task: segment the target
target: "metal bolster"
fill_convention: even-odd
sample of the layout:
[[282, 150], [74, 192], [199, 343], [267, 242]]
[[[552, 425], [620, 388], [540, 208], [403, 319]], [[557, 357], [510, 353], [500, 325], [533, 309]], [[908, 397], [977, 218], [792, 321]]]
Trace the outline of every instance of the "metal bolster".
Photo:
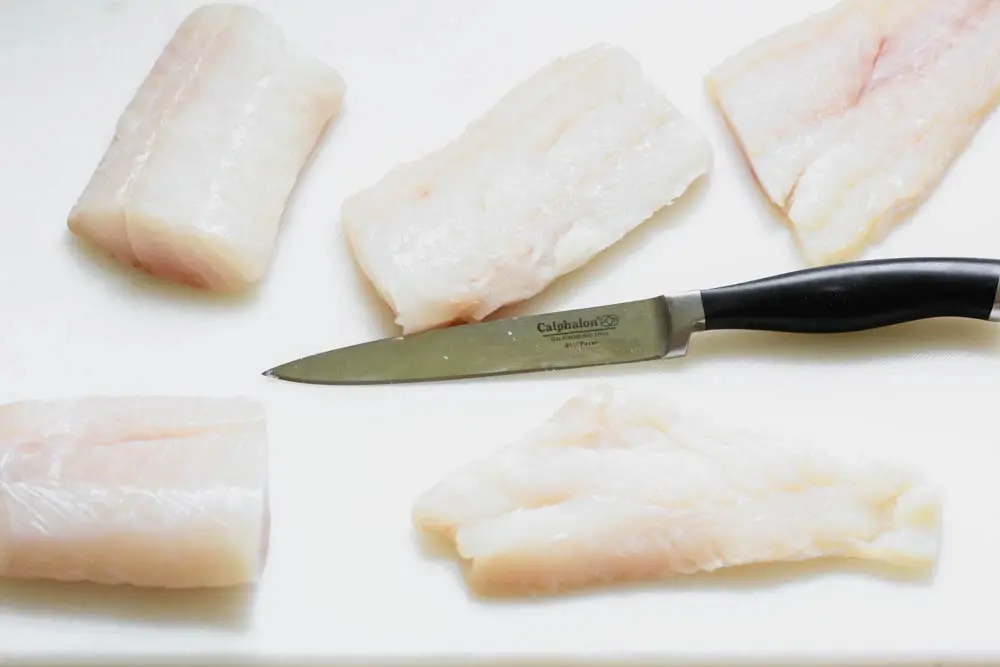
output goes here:
[[998, 279], [997, 289], [995, 293], [994, 300], [989, 319], [991, 321], [1000, 321], [1000, 279]]
[[[696, 332], [705, 330], [705, 316], [702, 298], [700, 290], [694, 290], [667, 297], [667, 306], [669, 317], [669, 328], [667, 358], [672, 358], [686, 355], [691, 335]], [[996, 305], [993, 312], [1000, 313], [1000, 309]]]

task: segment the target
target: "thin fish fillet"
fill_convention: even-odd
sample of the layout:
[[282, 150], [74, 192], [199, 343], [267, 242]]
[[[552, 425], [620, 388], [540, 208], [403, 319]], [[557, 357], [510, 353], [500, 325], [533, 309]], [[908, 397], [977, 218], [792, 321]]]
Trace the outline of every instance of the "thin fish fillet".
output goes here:
[[890, 462], [838, 459], [815, 448], [785, 443], [745, 429], [706, 426], [707, 415], [673, 409], [663, 402], [596, 384], [570, 399], [548, 421], [519, 441], [450, 473], [415, 501], [413, 521], [420, 530], [443, 535], [454, 542], [461, 558], [472, 563], [466, 572], [471, 589], [483, 595], [539, 594], [617, 581], [651, 580], [744, 564], [835, 557], [866, 559], [913, 569], [933, 564], [938, 553], [940, 505], [936, 491], [913, 472]]
[[422, 158], [395, 167], [377, 183], [347, 199], [341, 209], [346, 239], [360, 267], [393, 311], [404, 333], [481, 320], [501, 306], [532, 297], [561, 275], [578, 268], [687, 190], [711, 165], [711, 148], [700, 129], [680, 113], [642, 73], [639, 63], [621, 48], [598, 44], [553, 61], [517, 85], [451, 142]]
[[183, 21], [119, 119], [111, 143], [70, 214], [67, 225], [71, 231], [124, 264], [140, 267], [164, 280], [217, 291], [238, 291], [262, 280], [269, 265], [288, 198], [323, 131], [338, 112], [346, 87], [338, 71], [290, 45], [271, 21], [255, 9], [241, 5], [215, 4], [196, 9]]
[[128, 397], [91, 397], [23, 401], [0, 406], [0, 577], [90, 582], [165, 588], [220, 587], [254, 583], [262, 573], [267, 559], [270, 524], [267, 484], [267, 436], [264, 406], [247, 399], [156, 396]]
[[993, 112], [1000, 94], [1000, 3], [993, 0], [847, 0], [764, 38], [726, 60], [709, 75], [707, 84], [762, 190], [786, 216], [804, 259], [813, 266], [852, 259], [877, 243], [933, 193], [949, 167], [967, 147], [986, 118]]

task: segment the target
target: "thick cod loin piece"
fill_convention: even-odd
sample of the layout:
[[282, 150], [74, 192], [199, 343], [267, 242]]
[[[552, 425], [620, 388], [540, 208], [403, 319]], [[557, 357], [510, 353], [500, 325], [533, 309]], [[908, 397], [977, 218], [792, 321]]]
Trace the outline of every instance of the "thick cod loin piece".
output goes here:
[[802, 255], [810, 266], [851, 260], [879, 241], [933, 193], [951, 164], [963, 152], [996, 105], [1000, 91], [1000, 2], [989, 0], [844, 0], [830, 9], [783, 28], [729, 58], [710, 73], [706, 82], [760, 187], [787, 218]]
[[264, 407], [254, 401], [236, 398], [150, 397], [90, 397], [24, 401], [0, 406], [0, 577], [90, 582], [164, 588], [220, 587], [254, 583], [262, 573], [267, 559], [270, 524], [267, 484], [267, 437]]
[[287, 43], [278, 27], [257, 10], [240, 5], [214, 4], [197, 9], [184, 20], [119, 119], [112, 141], [68, 218], [69, 230], [125, 264], [139, 267], [165, 280], [217, 291], [238, 291], [259, 282], [265, 274], [273, 253], [287, 200], [324, 130], [339, 111], [346, 86], [337, 71]]
[[696, 412], [676, 410], [651, 399], [596, 384], [570, 399], [544, 424], [520, 441], [486, 458], [465, 464], [423, 494], [415, 503], [412, 520], [419, 529], [454, 540], [459, 555], [471, 564], [466, 570], [471, 589], [482, 595], [540, 594], [617, 581], [651, 580], [752, 563], [796, 561], [824, 557], [859, 558], [916, 570], [932, 565], [938, 554], [940, 501], [936, 490], [899, 465], [881, 461], [837, 459], [817, 449], [781, 443], [750, 429], [710, 428]]
[[679, 196], [712, 166], [711, 148], [701, 131], [644, 78], [638, 62], [621, 48], [598, 44], [548, 64], [515, 87], [447, 145], [419, 159], [393, 168], [381, 181], [347, 199], [342, 206], [342, 223], [347, 241], [360, 267], [393, 311], [404, 333], [481, 320], [503, 305], [521, 301], [541, 291], [556, 278], [579, 267]]

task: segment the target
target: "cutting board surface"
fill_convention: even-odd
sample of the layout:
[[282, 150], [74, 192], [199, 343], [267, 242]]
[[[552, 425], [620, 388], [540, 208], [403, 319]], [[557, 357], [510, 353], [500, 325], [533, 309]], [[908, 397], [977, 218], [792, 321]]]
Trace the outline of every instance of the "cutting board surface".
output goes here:
[[[1000, 494], [996, 424], [1000, 330], [987, 323], [937, 320], [857, 335], [821, 338], [735, 333], [699, 333], [684, 360], [481, 381], [387, 387], [313, 387], [267, 380], [262, 370], [308, 353], [399, 333], [388, 312], [352, 265], [339, 225], [339, 203], [401, 161], [416, 158], [452, 137], [516, 83], [554, 57], [602, 40], [628, 49], [676, 105], [707, 131], [716, 156], [712, 175], [606, 253], [511, 312], [529, 313], [599, 304], [729, 283], [803, 267], [787, 231], [760, 198], [703, 90], [702, 76], [743, 44], [828, 5], [827, 0], [497, 1], [258, 2], [290, 36], [339, 69], [349, 85], [344, 110], [296, 190], [269, 275], [260, 289], [240, 298], [221, 298], [179, 289], [119, 268], [79, 247], [66, 231], [65, 218], [110, 139], [116, 118], [194, 0], [106, 1], [0, 2], [0, 187], [4, 212], [0, 247], [0, 400], [85, 394], [171, 393], [258, 396], [268, 407], [273, 518], [270, 560], [261, 585], [251, 591], [181, 593], [36, 583], [0, 583], [0, 660], [42, 658], [99, 663], [112, 656], [197, 660], [323, 660], [325, 664], [446, 658], [643, 660], [661, 663], [882, 660], [1000, 659], [1000, 635], [992, 605], [1000, 588]], [[925, 469], [944, 492], [944, 543], [934, 576], [911, 581], [852, 566], [810, 564], [764, 568], [531, 601], [484, 602], [470, 597], [454, 562], [426, 554], [412, 532], [409, 513], [413, 498], [448, 471], [518, 437], [583, 387], [595, 381], [652, 393], [710, 411], [719, 423], [753, 423], [836, 450], [895, 456]], [[970, 255], [1000, 257], [1000, 117], [988, 122], [924, 207], [865, 256]]]

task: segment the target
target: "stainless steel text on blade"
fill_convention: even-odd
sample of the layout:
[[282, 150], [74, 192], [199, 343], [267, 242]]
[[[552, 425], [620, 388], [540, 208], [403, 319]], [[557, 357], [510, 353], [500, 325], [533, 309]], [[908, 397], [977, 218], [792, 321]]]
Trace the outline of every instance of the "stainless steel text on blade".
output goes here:
[[[316, 384], [370, 384], [444, 380], [644, 361], [682, 353], [691, 331], [677, 332], [672, 346], [671, 316], [676, 314], [676, 304], [662, 296], [656, 298], [534, 316], [525, 316], [427, 331], [409, 336], [385, 339], [338, 349], [306, 357], [271, 369], [265, 374], [284, 380]], [[684, 326], [689, 329], [692, 323], [681, 317]]]

